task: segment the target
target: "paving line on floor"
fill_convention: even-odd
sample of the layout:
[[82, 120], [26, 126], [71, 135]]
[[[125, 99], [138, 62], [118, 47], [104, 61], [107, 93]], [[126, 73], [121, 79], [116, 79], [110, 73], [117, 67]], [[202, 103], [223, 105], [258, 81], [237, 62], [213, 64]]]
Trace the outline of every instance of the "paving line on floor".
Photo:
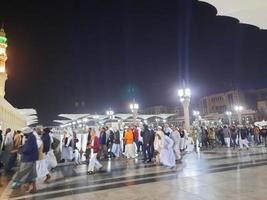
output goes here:
[[136, 180], [137, 181], [148, 180], [157, 178], [160, 179], [165, 177], [166, 178], [177, 176], [177, 172], [173, 172], [169, 174], [160, 175], [151, 177], [140, 178], [132, 180], [120, 181], [110, 183], [98, 184], [94, 185], [82, 186], [74, 188], [61, 189], [56, 191], [51, 191], [43, 193], [39, 193], [32, 195], [26, 195], [18, 197], [9, 197], [10, 199], [15, 200], [21, 200], [26, 198], [30, 198], [34, 197], [36, 199], [37, 197], [44, 196], [45, 198], [46, 199], [54, 197], [53, 193], [54, 194], [57, 194], [57, 196], [62, 196], [62, 193], [68, 192], [71, 194], [76, 193], [75, 191], [77, 190], [92, 189], [84, 191], [87, 192], [98, 191], [93, 188], [98, 188], [110, 186], [110, 188], [117, 188], [118, 184], [120, 185], [122, 184], [125, 186], [135, 185]]
[[[176, 172], [174, 173], [165, 175], [146, 178], [141, 178], [136, 180], [126, 181], [120, 181], [115, 183], [107, 184], [109, 183], [89, 186], [85, 186], [74, 188], [65, 189], [61, 190], [48, 192], [43, 194], [29, 195], [27, 195], [22, 197], [10, 198], [16, 200], [20, 200], [29, 198], [34, 197], [35, 200], [39, 199], [38, 197], [42, 197], [40, 199], [47, 199], [61, 197], [73, 195], [77, 194], [94, 192], [116, 188], [121, 188], [123, 187], [136, 185], [148, 183], [159, 182], [159, 181], [172, 180], [176, 179], [180, 176]], [[211, 173], [226, 172], [224, 171], [236, 170], [254, 167], [259, 166], [263, 166], [267, 165], [267, 162], [264, 162], [260, 163], [241, 166], [229, 167], [222, 169], [215, 169], [207, 171], [204, 171], [200, 174], [194, 176], [197, 176]], [[182, 178], [191, 178], [186, 176], [185, 176]]]
[[[117, 173], [119, 172], [114, 173], [113, 171], [109, 172], [106, 172], [107, 175], [103, 176], [102, 172], [101, 174], [95, 173], [97, 174], [93, 177], [96, 178], [100, 178], [93, 181], [97, 181], [101, 179], [102, 180], [106, 180], [106, 181], [110, 180], [111, 181], [115, 178], [123, 178], [127, 176], [137, 176], [147, 174], [151, 174], [151, 172], [156, 173], [154, 172], [160, 173], [169, 171], [169, 169], [161, 167], [162, 168], [155, 168], [155, 170], [145, 171], [149, 173], [145, 173], [144, 171], [130, 171], [130, 173], [123, 171], [123, 173]], [[87, 182], [89, 177], [91, 177], [87, 175], [87, 171], [85, 169], [82, 174], [84, 175], [82, 175], [64, 178], [62, 176], [57, 179], [53, 179], [53, 174], [51, 179], [48, 185], [53, 187], [54, 186], [56, 187], [61, 184], [72, 183], [76, 181], [81, 181], [81, 177], [83, 178], [82, 180], [87, 180]]]
[[267, 152], [265, 153], [259, 153], [245, 154], [241, 155], [243, 154], [240, 154], [232, 156], [215, 157], [213, 158], [204, 158], [202, 159], [209, 160], [219, 160], [223, 159], [238, 158], [249, 157], [261, 155], [266, 155], [267, 153]]
[[[206, 170], [212, 170], [210, 169], [220, 168], [236, 166], [241, 166], [246, 164], [250, 164], [263, 162], [267, 162], [267, 159], [259, 159], [261, 160], [256, 160], [244, 161], [231, 163], [215, 165], [208, 166], [207, 168], [202, 168], [194, 169], [195, 172]], [[111, 181], [115, 180], [119, 178], [122, 179], [133, 178], [141, 176], [145, 176], [140, 174], [140, 175], [137, 174], [130, 177], [124, 177], [126, 176], [118, 177], [107, 178], [109, 179], [102, 179], [103, 177], [98, 177], [100, 178], [103, 180], [96, 180], [92, 182], [101, 182], [105, 183], [107, 181]], [[150, 176], [150, 174], [154, 174], [169, 173], [169, 171], [164, 171], [166, 172], [160, 171], [162, 172], [157, 172], [144, 175], [146, 176], [146, 175]], [[87, 183], [88, 185], [88, 182], [84, 182]]]
[[[120, 172], [122, 171], [133, 170], [148, 168], [152, 168], [157, 166], [156, 165], [152, 163], [153, 164], [148, 164], [138, 163], [136, 166], [136, 164], [131, 167], [126, 167], [128, 168], [122, 167], [116, 168], [112, 170], [111, 169], [111, 173], [113, 173], [117, 171]], [[66, 175], [55, 181], [52, 182], [54, 183], [58, 182], [63, 181], [67, 178], [75, 176], [75, 177], [84, 176], [85, 172], [76, 172], [78, 173]], [[250, 157], [250, 155], [245, 155], [243, 156], [234, 156], [220, 157], [219, 159], [224, 159], [226, 158], [228, 159], [235, 158], [239, 158]], [[250, 154], [253, 156], [264, 155], [266, 154], [258, 153], [256, 154]], [[215, 160], [215, 159], [208, 159], [203, 158], [203, 160]], [[100, 173], [103, 174], [108, 172], [104, 171]], [[216, 158], [217, 161], [218, 159], [219, 158]], [[224, 165], [223, 163], [222, 165]], [[122, 166], [121, 164], [120, 166]]]
[[[93, 179], [89, 181], [81, 181], [77, 183], [73, 183], [65, 185], [55, 186], [48, 187], [38, 190], [39, 193], [43, 193], [54, 190], [58, 190], [66, 188], [72, 188], [78, 185], [90, 185], [88, 184], [92, 185], [90, 186], [103, 184], [110, 183], [115, 183], [119, 181], [135, 180], [141, 178], [147, 178], [156, 176], [165, 175], [172, 173], [177, 173], [177, 171], [171, 170], [172, 171], [168, 170], [169, 171], [153, 173], [136, 175], [131, 176], [115, 177], [109, 179], [93, 180]], [[85, 175], [89, 178], [90, 177], [95, 178], [92, 176]]]
[[[165, 171], [164, 168], [162, 167], [163, 171], [162, 169], [160, 172], [149, 173], [143, 174], [135, 174], [131, 176], [123, 176], [117, 177], [119, 176], [114, 177], [110, 177], [103, 179], [104, 178], [99, 176], [96, 178], [100, 178], [97, 180], [92, 180], [88, 181], [88, 179], [83, 179], [82, 182], [80, 180], [76, 180], [80, 182], [73, 182], [73, 180], [69, 179], [69, 181], [65, 179], [66, 180], [61, 182], [65, 184], [68, 182], [71, 184], [63, 185], [53, 185], [49, 187], [46, 187], [40, 190], [40, 191], [44, 191], [44, 192], [50, 189], [58, 189], [66, 187], [70, 187], [81, 184], [88, 184], [93, 183], [91, 184], [100, 183], [106, 183], [107, 181], [112, 182], [114, 182], [120, 180], [133, 179], [146, 176], [151, 176], [159, 174], [166, 174], [171, 172], [169, 171]], [[267, 159], [264, 159], [260, 160], [256, 160], [248, 161], [238, 162], [223, 164], [209, 166], [206, 168], [201, 168], [192, 170], [195, 172], [199, 172], [207, 170], [211, 170], [217, 168], [217, 169], [220, 168], [236, 166], [241, 166], [246, 164], [250, 164], [262, 162], [266, 162], [267, 160]], [[54, 183], [60, 183], [58, 182], [51, 182]], [[182, 170], [184, 169], [182, 168], [181, 168]], [[82, 173], [85, 174], [85, 173], [86, 172]], [[100, 179], [101, 177], [101, 181]]]
[[[58, 190], [56, 191], [45, 191], [41, 193], [38, 193], [37, 197], [38, 196], [45, 196], [45, 199], [48, 199], [47, 195], [53, 194], [53, 197], [58, 196], [54, 194], [61, 193], [68, 191], [72, 191], [72, 195], [77, 190], [81, 190], [85, 188], [91, 188], [93, 190], [87, 191], [84, 192], [90, 192], [106, 189], [115, 188], [119, 187], [118, 185], [119, 183], [120, 187], [132, 185], [136, 185], [139, 184], [152, 182], [166, 180], [160, 178], [166, 176], [173, 179], [180, 177], [189, 178], [193, 175], [187, 176], [179, 176], [179, 173], [171, 171], [169, 173], [158, 175], [160, 174], [155, 173], [150, 175], [151, 176], [143, 177], [142, 176], [136, 177], [132, 177], [132, 180], [127, 179], [129, 178], [123, 179], [119, 179], [115, 180], [112, 182], [106, 181], [108, 182], [103, 182], [99, 181], [98, 184], [97, 184], [86, 186], [74, 187], [78, 184], [64, 186], [66, 187], [64, 188], [53, 188]], [[206, 170], [198, 170], [196, 174], [194, 176], [197, 176], [210, 173], [214, 173], [223, 172], [231, 170], [235, 170], [252, 167], [261, 166], [267, 165], [267, 162], [260, 162], [258, 163], [241, 165], [241, 166], [238, 164], [234, 166], [231, 166], [223, 168]], [[23, 198], [18, 196], [11, 199]], [[141, 181], [139, 180], [143, 180], [144, 178], [146, 181]], [[111, 187], [106, 187], [107, 185]], [[124, 185], [120, 184], [125, 183]], [[67, 186], [68, 189], [66, 189]], [[68, 195], [70, 194], [65, 194]], [[32, 195], [27, 195], [30, 196]]]
[[[254, 154], [250, 154], [235, 156], [227, 156], [226, 158], [244, 157], [253, 156], [259, 155], [263, 155], [267, 154], [267, 153], [256, 153]], [[221, 165], [229, 166], [230, 169], [238, 169], [237, 167], [233, 167], [233, 165], [232, 167], [233, 163], [228, 163], [230, 164], [223, 164]], [[7, 194], [6, 193], [7, 188], [10, 187], [12, 181], [10, 181], [8, 186], [6, 188], [1, 196], [1, 200], [3, 196], [3, 195]], [[138, 169], [143, 167], [145, 166], [138, 166], [133, 168]], [[153, 164], [149, 165], [151, 166], [147, 166], [149, 167], [153, 167]], [[219, 166], [213, 166], [213, 168], [216, 167], [214, 168], [219, 167], [221, 166]], [[245, 161], [245, 163], [249, 163], [249, 161]], [[241, 162], [238, 163], [239, 165], [243, 163]], [[222, 171], [223, 170], [218, 170], [217, 168], [218, 172]], [[245, 168], [241, 166], [240, 168], [243, 169], [241, 168]], [[223, 159], [222, 157], [219, 159]], [[257, 161], [255, 162], [259, 162], [261, 161]], [[253, 162], [255, 161], [250, 161]], [[210, 158], [209, 160], [211, 160]], [[201, 170], [203, 170], [202, 168]]]

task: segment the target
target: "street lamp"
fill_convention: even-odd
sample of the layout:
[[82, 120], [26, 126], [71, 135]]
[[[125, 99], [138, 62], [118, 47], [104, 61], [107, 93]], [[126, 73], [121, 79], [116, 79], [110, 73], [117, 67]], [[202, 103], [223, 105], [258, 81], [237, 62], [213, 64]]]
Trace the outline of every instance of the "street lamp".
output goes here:
[[[200, 112], [196, 110], [193, 111], [193, 116], [195, 116], [196, 121], [197, 125], [199, 126], [200, 123], [199, 122], [200, 119], [201, 119]], [[200, 121], [201, 122], [201, 121]]]
[[155, 119], [157, 126], [158, 126], [160, 119], [158, 118]]
[[184, 89], [179, 89], [178, 91], [178, 95], [180, 98], [180, 100], [183, 106], [184, 113], [185, 129], [185, 130], [189, 132], [190, 130], [189, 112], [189, 107], [191, 94], [191, 90], [188, 88], [182, 88]]
[[129, 106], [133, 114], [133, 122], [135, 126], [136, 124], [137, 118], [139, 106], [139, 104], [135, 102], [135, 99], [132, 104], [131, 102]]
[[229, 124], [230, 126], [232, 124], [231, 120], [232, 112], [230, 111], [226, 111], [225, 114], [226, 114], [228, 118]]
[[199, 116], [200, 114], [200, 112], [199, 111], [195, 111], [194, 109], [193, 114], [195, 116]]
[[99, 119], [99, 115], [94, 115], [93, 118], [94, 119], [96, 120]]
[[114, 112], [114, 111], [110, 109], [111, 110], [107, 110], [106, 113], [109, 117], [111, 120], [113, 118]]
[[83, 118], [82, 121], [86, 123], [87, 121], [88, 123], [88, 118]]
[[235, 105], [237, 106], [234, 106], [234, 110], [237, 112], [239, 124], [241, 125], [242, 123], [242, 117], [241, 119], [242, 115], [242, 111], [244, 110], [243, 106], [239, 105]]

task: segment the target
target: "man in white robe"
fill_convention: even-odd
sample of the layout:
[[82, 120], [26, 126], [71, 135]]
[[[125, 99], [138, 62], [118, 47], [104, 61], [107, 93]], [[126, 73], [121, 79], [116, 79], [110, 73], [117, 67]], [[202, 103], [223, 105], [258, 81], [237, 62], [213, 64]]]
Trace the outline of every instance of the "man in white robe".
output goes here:
[[174, 144], [173, 148], [176, 156], [176, 160], [180, 160], [181, 159], [180, 146], [181, 139], [180, 134], [177, 128], [174, 128], [170, 136], [171, 139], [173, 140]]
[[154, 144], [154, 148], [156, 152], [156, 164], [158, 164], [159, 166], [160, 162], [161, 151], [163, 148], [163, 146], [165, 135], [162, 130], [162, 127], [160, 126], [158, 126], [158, 129], [155, 135]]
[[41, 136], [42, 138], [42, 131], [41, 127], [37, 127], [36, 132], [34, 132], [34, 134], [36, 138], [38, 150], [39, 157], [37, 161], [36, 160], [36, 164], [37, 178], [42, 178], [46, 177], [44, 181], [46, 183], [51, 177], [51, 175], [49, 173], [46, 162], [45, 155], [43, 152], [44, 146], [43, 142]]
[[64, 132], [64, 137], [62, 143], [62, 148], [61, 159], [63, 163], [65, 160], [69, 160], [69, 161], [73, 159], [73, 154], [72, 141], [72, 137], [66, 132]]
[[161, 163], [165, 166], [170, 167], [175, 167], [175, 155], [173, 149], [173, 144], [174, 144], [173, 140], [169, 137], [165, 135], [164, 138], [163, 147], [161, 151], [160, 158]]

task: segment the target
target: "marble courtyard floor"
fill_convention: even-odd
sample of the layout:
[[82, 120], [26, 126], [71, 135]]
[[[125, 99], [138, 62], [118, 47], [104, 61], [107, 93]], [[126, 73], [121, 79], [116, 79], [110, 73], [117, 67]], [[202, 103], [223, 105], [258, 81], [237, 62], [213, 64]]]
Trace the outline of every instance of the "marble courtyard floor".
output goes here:
[[267, 185], [267, 149], [263, 147], [240, 150], [220, 149], [200, 152], [200, 153], [193, 152], [184, 155], [182, 163], [177, 164], [177, 169], [170, 169], [152, 164], [144, 164], [137, 160], [127, 161], [123, 160], [103, 162], [105, 167], [103, 172], [93, 175], [86, 175], [87, 170], [86, 165], [81, 165], [76, 168], [70, 165], [61, 166], [56, 169], [49, 184], [38, 182], [38, 193], [31, 195], [19, 190], [14, 191], [10, 189], [10, 184], [3, 175], [0, 180], [2, 185], [0, 192], [1, 194], [0, 199], [15, 199], [19, 200], [30, 199], [40, 200], [49, 199], [67, 199], [100, 200], [104, 199], [115, 200], [155, 200], [160, 199], [209, 200], [227, 200], [231, 199], [238, 200], [263, 200], [267, 199], [266, 195]]

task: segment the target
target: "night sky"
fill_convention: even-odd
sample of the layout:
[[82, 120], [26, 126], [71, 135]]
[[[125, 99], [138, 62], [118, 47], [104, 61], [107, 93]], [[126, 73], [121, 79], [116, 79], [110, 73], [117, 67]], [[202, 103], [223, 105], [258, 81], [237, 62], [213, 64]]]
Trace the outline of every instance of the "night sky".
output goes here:
[[211, 93], [236, 88], [250, 89], [255, 88], [262, 88], [267, 86], [267, 32], [250, 25], [239, 24], [237, 19], [226, 17], [216, 17], [216, 9], [208, 4], [189, 0], [172, 1], [140, 0], [107, 0], [29, 1], [20, 1], [11, 0], [0, 3], [0, 19], [4, 24], [8, 39], [8, 59], [7, 63], [8, 79], [6, 86], [6, 98], [15, 106], [20, 108], [29, 107], [37, 108], [40, 123], [48, 126], [59, 113], [100, 113], [111, 107], [117, 112], [127, 112], [129, 100], [135, 97], [142, 108], [155, 105], [178, 105], [177, 90], [183, 81], [191, 87], [193, 94], [192, 100], [196, 101], [201, 96]]

